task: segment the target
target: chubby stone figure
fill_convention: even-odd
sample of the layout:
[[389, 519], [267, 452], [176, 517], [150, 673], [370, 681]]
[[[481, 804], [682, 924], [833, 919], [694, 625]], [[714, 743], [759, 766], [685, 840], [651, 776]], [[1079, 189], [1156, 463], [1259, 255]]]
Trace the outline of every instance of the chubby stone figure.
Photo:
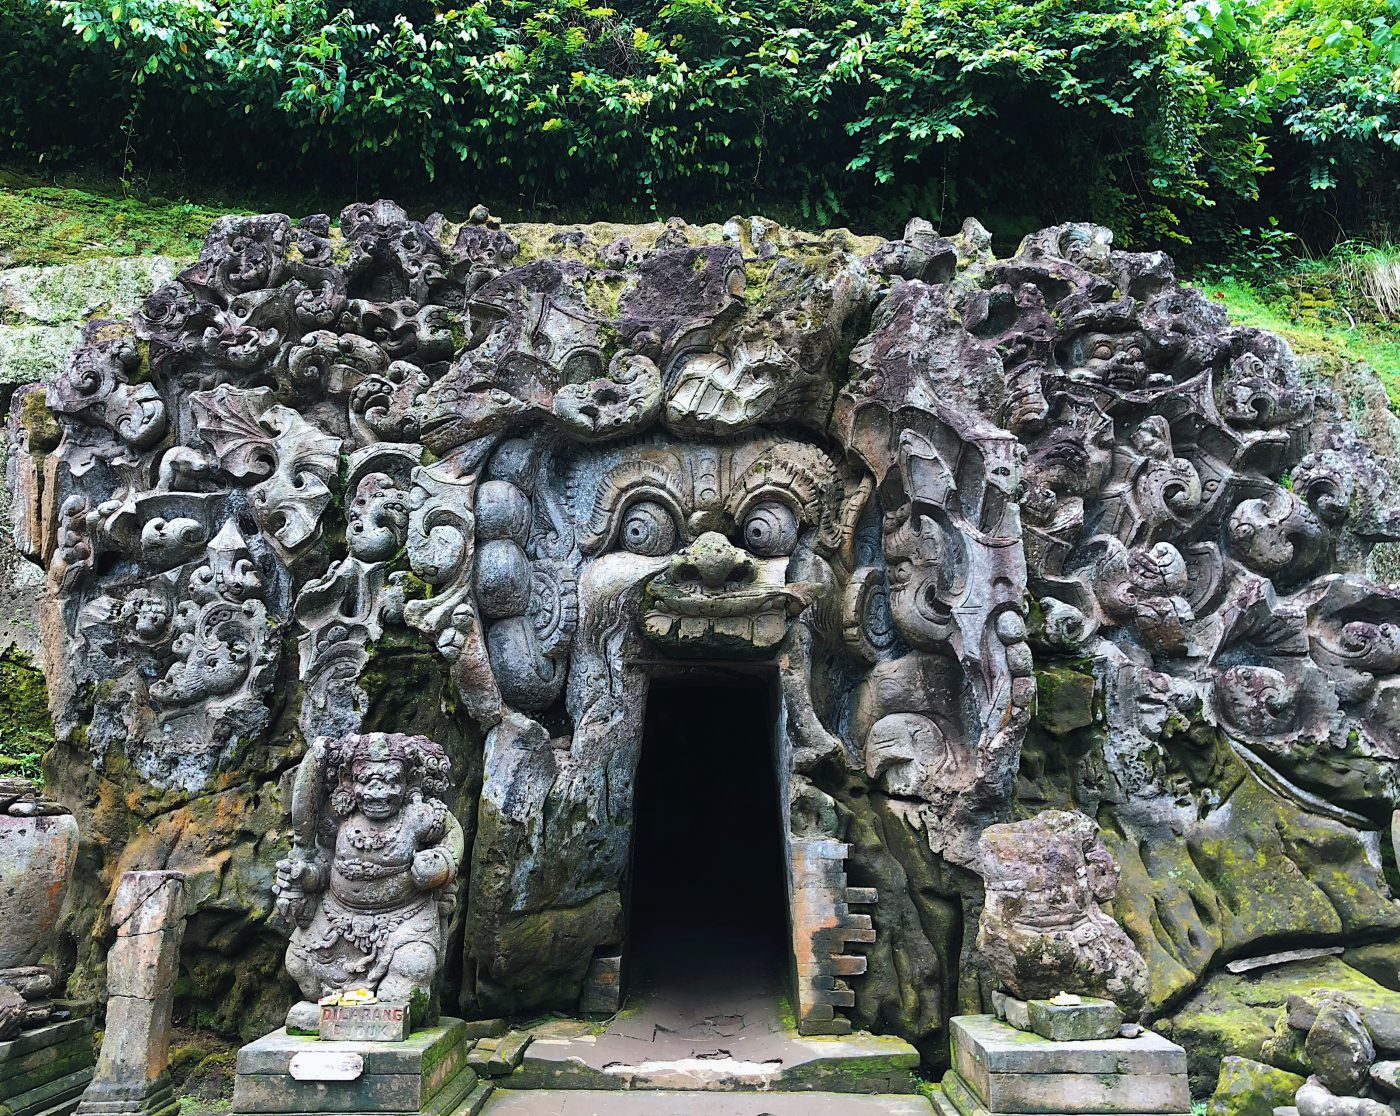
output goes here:
[[[441, 797], [449, 785], [450, 763], [441, 746], [423, 736], [372, 733], [317, 740], [303, 759], [295, 781], [292, 806], [294, 841], [292, 854], [277, 865], [278, 910], [294, 927], [286, 958], [287, 968], [310, 1003], [334, 993], [363, 988], [384, 1000], [412, 1002], [415, 1026], [427, 1022], [464, 850], [463, 832]], [[301, 1003], [289, 1013], [288, 1028], [314, 1029], [317, 1014]]]
[[1093, 819], [1074, 811], [1046, 810], [1027, 820], [990, 826], [983, 832], [980, 843], [986, 899], [976, 946], [990, 963], [1004, 989], [1023, 1000], [1050, 998], [1061, 992], [1109, 998], [1132, 1017], [1141, 1009], [1147, 988], [1147, 965], [1131, 939], [1100, 905], [1112, 899], [1118, 887], [1119, 869], [1099, 836]]

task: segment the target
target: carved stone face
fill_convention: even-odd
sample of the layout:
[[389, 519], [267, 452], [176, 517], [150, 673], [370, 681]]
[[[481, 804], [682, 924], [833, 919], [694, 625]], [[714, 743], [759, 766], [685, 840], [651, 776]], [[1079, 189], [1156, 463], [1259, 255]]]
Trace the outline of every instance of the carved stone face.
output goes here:
[[1149, 370], [1146, 360], [1146, 338], [1141, 332], [1131, 331], [1122, 334], [1099, 333], [1086, 333], [1076, 340], [1071, 349], [1069, 375], [1072, 380], [1083, 383], [1104, 386], [1120, 390], [1134, 390], [1148, 383]]
[[382, 561], [393, 557], [405, 541], [408, 518], [408, 497], [386, 474], [373, 473], [361, 479], [347, 514], [347, 542], [353, 554], [366, 561]]
[[796, 551], [813, 545], [835, 477], [830, 461], [814, 446], [764, 436], [728, 445], [686, 444], [649, 445], [629, 452], [603, 451], [574, 461], [574, 477], [597, 486], [582, 541], [585, 555], [593, 555], [594, 577], [615, 583], [617, 575], [647, 582], [640, 617], [645, 637], [668, 654], [747, 658], [770, 654], [783, 641], [790, 620], [806, 606], [811, 596], [789, 583], [789, 561]]
[[353, 793], [361, 811], [372, 820], [386, 820], [395, 816], [402, 808], [405, 797], [405, 784], [403, 764], [397, 760], [374, 761], [365, 760], [356, 763], [353, 769]]

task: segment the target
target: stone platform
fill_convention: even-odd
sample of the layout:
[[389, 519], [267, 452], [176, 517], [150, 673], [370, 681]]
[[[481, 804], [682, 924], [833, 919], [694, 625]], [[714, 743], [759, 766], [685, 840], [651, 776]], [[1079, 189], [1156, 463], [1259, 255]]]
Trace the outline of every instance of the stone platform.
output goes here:
[[408, 1116], [422, 1113], [434, 1116], [473, 1116], [481, 1110], [493, 1088], [468, 1064], [472, 1045], [462, 1020], [444, 1018], [438, 1026], [418, 1031], [402, 1042], [325, 1041], [314, 1037], [294, 1036], [281, 1029], [239, 1050], [232, 1110], [235, 1116], [301, 1116], [313, 1113], [334, 1113], [340, 1116]]
[[0, 1114], [7, 1116], [67, 1116], [76, 1109], [83, 1092], [91, 1080], [95, 1060], [92, 1037], [94, 1026], [91, 1018], [79, 1018], [52, 1024], [22, 1033], [12, 1041], [0, 1042]]
[[1185, 1049], [1147, 1030], [1138, 1037], [1055, 1042], [1033, 1033], [1021, 1031], [988, 1015], [953, 1018], [951, 1025], [953, 1063], [934, 1102], [941, 1116], [1000, 1116], [1004, 1114], [1099, 1114], [1113, 1116], [1184, 1116], [1191, 1111]]

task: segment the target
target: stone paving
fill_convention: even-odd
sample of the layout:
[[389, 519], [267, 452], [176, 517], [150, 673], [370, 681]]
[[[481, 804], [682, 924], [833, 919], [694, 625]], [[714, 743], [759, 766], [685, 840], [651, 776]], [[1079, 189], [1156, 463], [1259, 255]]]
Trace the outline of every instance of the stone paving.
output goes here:
[[856, 1095], [845, 1093], [806, 1092], [781, 1094], [680, 1091], [638, 1091], [624, 1092], [568, 1090], [499, 1090], [484, 1110], [484, 1116], [929, 1116], [934, 1111], [926, 1098], [914, 1095]]

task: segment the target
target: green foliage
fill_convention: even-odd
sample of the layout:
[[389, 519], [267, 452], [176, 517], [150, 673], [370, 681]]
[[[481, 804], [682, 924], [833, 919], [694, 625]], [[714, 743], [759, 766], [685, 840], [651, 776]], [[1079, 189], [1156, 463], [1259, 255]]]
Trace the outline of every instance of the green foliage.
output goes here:
[[1365, 296], [1349, 287], [1335, 259], [1311, 265], [1305, 263], [1265, 284], [1248, 279], [1218, 275], [1201, 285], [1209, 295], [1223, 303], [1235, 324], [1268, 330], [1282, 335], [1299, 355], [1316, 359], [1322, 372], [1329, 373], [1343, 362], [1364, 361], [1375, 370], [1386, 390], [1392, 410], [1400, 411], [1400, 326], [1368, 318], [1365, 309]]
[[473, 0], [453, 9], [416, 0], [239, 0], [0, 0], [0, 139], [11, 151], [42, 158], [118, 160], [128, 176], [160, 166], [201, 166], [221, 177], [294, 176], [333, 186], [443, 176], [492, 198], [551, 204], [588, 199], [608, 213], [636, 205], [655, 212], [791, 200], [807, 220], [894, 221], [913, 210], [945, 222], [976, 211], [1010, 234], [1048, 220], [1092, 217], [1142, 241], [1181, 236], [1202, 209], [1248, 203], [1270, 169], [1272, 139], [1310, 145], [1310, 184], [1336, 184], [1336, 164], [1357, 162], [1353, 148], [1395, 148], [1395, 48], [1384, 0], [794, 0], [757, 0], [742, 6], [719, 0]]
[[48, 712], [47, 691], [42, 675], [26, 656], [12, 651], [0, 656], [0, 775], [18, 775], [38, 781], [42, 778], [40, 767], [42, 756], [54, 743], [53, 725]]

